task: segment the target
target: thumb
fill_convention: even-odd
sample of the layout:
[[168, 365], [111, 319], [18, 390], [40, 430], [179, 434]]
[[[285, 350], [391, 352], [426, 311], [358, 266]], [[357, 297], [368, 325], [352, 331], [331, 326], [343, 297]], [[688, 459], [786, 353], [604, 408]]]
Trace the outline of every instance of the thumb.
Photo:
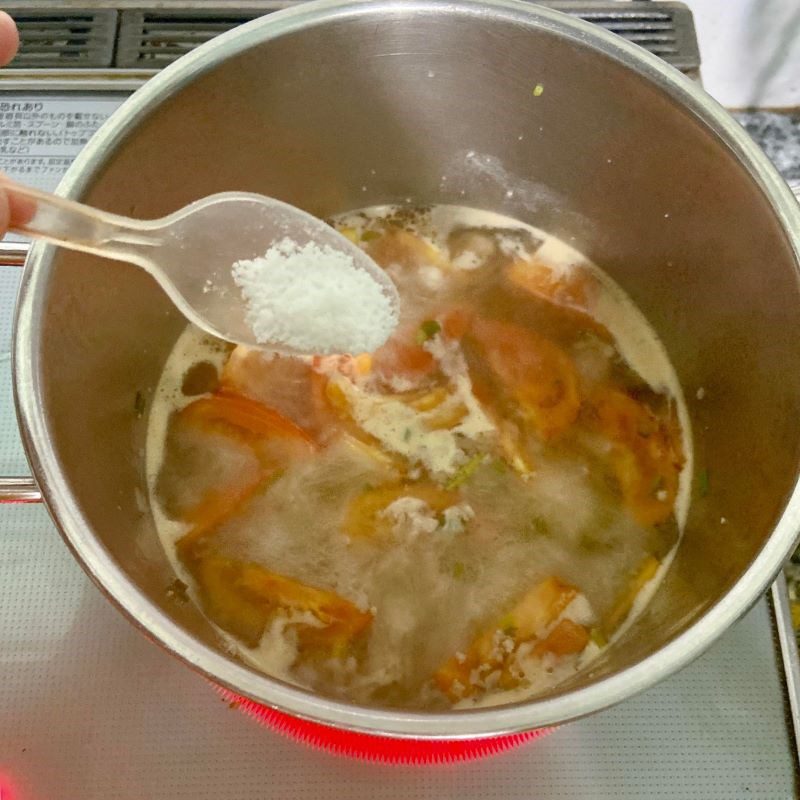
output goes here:
[[7, 13], [0, 11], [0, 66], [7, 64], [14, 58], [19, 46], [19, 35], [15, 24], [13, 20]]
[[14, 184], [4, 174], [0, 173], [0, 237], [5, 234], [10, 227], [18, 228], [28, 223], [34, 216], [36, 212], [36, 202], [13, 192]]
[[7, 231], [10, 219], [10, 212], [8, 198], [6, 193], [0, 184], [0, 238], [5, 235], [6, 231]]

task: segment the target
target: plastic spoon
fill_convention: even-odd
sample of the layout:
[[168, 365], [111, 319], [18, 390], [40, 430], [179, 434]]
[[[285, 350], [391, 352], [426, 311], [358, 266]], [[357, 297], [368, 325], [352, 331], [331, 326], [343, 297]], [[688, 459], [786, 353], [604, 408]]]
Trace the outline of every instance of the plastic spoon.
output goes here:
[[[246, 319], [246, 305], [239, 288], [234, 282], [231, 268], [235, 261], [260, 257], [276, 242], [287, 237], [301, 246], [310, 242], [342, 252], [351, 258], [355, 268], [366, 271], [378, 285], [397, 320], [399, 305], [398, 291], [386, 273], [358, 247], [318, 218], [280, 201], [252, 193], [229, 192], [212, 195], [194, 202], [168, 216], [152, 220], [139, 220], [116, 215], [2, 179], [0, 185], [9, 195], [12, 206], [11, 230], [68, 248], [134, 264], [152, 274], [181, 312], [192, 322], [217, 337], [240, 344], [297, 354], [286, 342], [258, 342]], [[362, 314], [361, 302], [354, 297], [352, 314]], [[330, 352], [321, 346], [319, 353]]]

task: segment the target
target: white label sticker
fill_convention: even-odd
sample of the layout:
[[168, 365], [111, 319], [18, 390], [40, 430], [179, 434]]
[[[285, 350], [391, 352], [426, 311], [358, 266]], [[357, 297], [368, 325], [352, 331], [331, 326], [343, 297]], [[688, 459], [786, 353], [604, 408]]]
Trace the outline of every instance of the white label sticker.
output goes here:
[[[0, 92], [0, 170], [16, 181], [47, 191], [53, 191], [72, 162], [96, 131], [128, 96], [123, 93], [69, 93], [57, 94]], [[9, 234], [4, 241], [25, 241], [26, 237]]]

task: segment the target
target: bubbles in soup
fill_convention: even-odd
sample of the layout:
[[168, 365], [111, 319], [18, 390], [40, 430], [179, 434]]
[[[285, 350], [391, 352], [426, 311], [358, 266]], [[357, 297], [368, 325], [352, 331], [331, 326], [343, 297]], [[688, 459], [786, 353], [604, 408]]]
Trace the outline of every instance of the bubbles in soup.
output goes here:
[[412, 708], [438, 708], [507, 702], [543, 692], [571, 676], [612, 641], [665, 569], [679, 540], [687, 502], [689, 427], [677, 381], [662, 346], [637, 309], [608, 277], [562, 241], [506, 217], [457, 206], [408, 211], [384, 206], [341, 216], [333, 222], [390, 273], [402, 297], [401, 324], [389, 343], [371, 355], [296, 359], [221, 344], [190, 326], [166, 363], [148, 426], [148, 477], [154, 514], [166, 553], [202, 611], [239, 655], [268, 674], [353, 702]]

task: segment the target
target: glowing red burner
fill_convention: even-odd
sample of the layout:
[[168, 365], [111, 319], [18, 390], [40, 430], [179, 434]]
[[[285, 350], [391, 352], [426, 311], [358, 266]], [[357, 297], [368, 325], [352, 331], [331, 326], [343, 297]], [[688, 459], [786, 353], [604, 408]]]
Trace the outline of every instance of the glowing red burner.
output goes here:
[[17, 796], [13, 789], [10, 777], [0, 772], [0, 800], [15, 800], [16, 796]]
[[550, 733], [554, 728], [546, 728], [520, 733], [475, 740], [447, 740], [441, 741], [398, 739], [344, 731], [320, 724], [299, 719], [237, 695], [224, 688], [215, 686], [216, 691], [227, 701], [239, 708], [262, 724], [270, 727], [281, 734], [324, 751], [369, 761], [391, 764], [426, 764], [462, 762], [497, 754]]

